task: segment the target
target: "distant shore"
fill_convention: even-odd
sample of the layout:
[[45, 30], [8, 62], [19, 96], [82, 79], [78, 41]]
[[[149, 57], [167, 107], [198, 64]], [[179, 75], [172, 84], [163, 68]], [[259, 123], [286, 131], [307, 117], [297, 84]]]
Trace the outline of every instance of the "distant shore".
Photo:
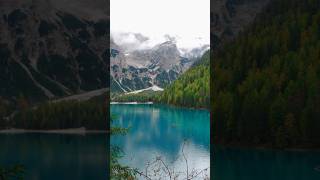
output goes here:
[[110, 104], [155, 104], [152, 102], [110, 102]]
[[315, 146], [312, 144], [302, 143], [298, 145], [285, 147], [280, 148], [273, 145], [271, 144], [273, 143], [255, 144], [246, 143], [236, 142], [231, 142], [227, 143], [219, 142], [212, 142], [217, 146], [218, 146], [226, 148], [230, 148], [247, 149], [266, 150], [271, 150], [290, 151], [300, 152], [307, 151], [314, 151], [318, 152], [320, 151], [320, 147], [319, 146]]
[[23, 129], [19, 129], [13, 128], [0, 130], [0, 134], [12, 134], [29, 133], [37, 133], [54, 134], [102, 134], [107, 133], [107, 130], [87, 130], [86, 128], [82, 127], [83, 128], [79, 128], [61, 129], [43, 130], [39, 130]]

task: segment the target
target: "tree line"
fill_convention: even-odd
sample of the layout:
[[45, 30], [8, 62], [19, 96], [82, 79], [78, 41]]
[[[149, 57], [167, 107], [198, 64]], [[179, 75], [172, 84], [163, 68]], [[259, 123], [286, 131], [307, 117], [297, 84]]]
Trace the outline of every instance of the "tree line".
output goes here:
[[[20, 96], [17, 101], [17, 105], [16, 110], [11, 116], [5, 117], [0, 118], [0, 129], [13, 128], [40, 130], [63, 129], [84, 127], [90, 130], [106, 130], [107, 119], [106, 118], [108, 109], [105, 102], [105, 99], [97, 98], [85, 101], [69, 100], [71, 101], [52, 102], [50, 101], [33, 106], [29, 105], [27, 98]], [[0, 102], [0, 109], [1, 113], [3, 109]]]
[[239, 142], [247, 144], [268, 144], [275, 147], [288, 147], [305, 146], [312, 147], [320, 145], [320, 48], [320, 1], [316, 0], [273, 0], [249, 28], [240, 34], [236, 40], [227, 44], [216, 53], [213, 58], [211, 76], [211, 96], [213, 119], [213, 137], [216, 142], [225, 143]]
[[176, 80], [165, 89], [161, 95], [156, 97], [155, 99], [157, 102], [175, 105], [179, 106], [201, 108], [209, 108], [210, 102], [210, 91], [209, 87], [210, 77], [210, 51], [207, 51], [195, 66], [192, 67], [183, 74]]

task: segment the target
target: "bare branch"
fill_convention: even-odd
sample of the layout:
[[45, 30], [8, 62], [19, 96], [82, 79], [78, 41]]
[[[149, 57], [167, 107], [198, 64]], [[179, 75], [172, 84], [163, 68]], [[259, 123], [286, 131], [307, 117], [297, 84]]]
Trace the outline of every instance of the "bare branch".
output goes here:
[[188, 171], [189, 171], [187, 158], [186, 157], [184, 153], [184, 148], [186, 141], [184, 141], [182, 149], [182, 154], [186, 164], [186, 171], [187, 175], [186, 173], [187, 177], [187, 180], [189, 180], [189, 175]]
[[186, 175], [186, 179], [187, 180], [191, 180], [196, 178], [200, 175], [202, 175], [204, 179], [209, 179], [209, 175], [205, 174], [210, 167], [203, 169], [199, 171], [193, 168], [190, 172], [188, 159], [187, 157], [184, 150], [186, 142], [187, 141], [184, 141], [181, 152], [180, 157], [179, 156], [171, 163], [173, 164], [180, 159], [184, 161], [186, 165], [186, 172], [175, 171], [175, 167], [170, 167], [163, 159], [161, 156], [157, 156], [153, 161], [148, 161], [145, 167], [144, 172], [136, 169], [132, 169], [135, 174], [140, 176], [147, 180], [151, 180], [166, 179], [174, 180], [185, 179], [185, 178], [179, 178], [181, 174], [182, 176]]

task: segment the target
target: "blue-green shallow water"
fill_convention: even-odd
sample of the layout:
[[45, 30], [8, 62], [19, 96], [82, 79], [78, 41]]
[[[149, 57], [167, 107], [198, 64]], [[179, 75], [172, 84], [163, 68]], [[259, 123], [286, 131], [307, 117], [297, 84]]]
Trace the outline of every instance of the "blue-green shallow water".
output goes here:
[[269, 150], [244, 149], [236, 148], [232, 148], [214, 147], [212, 167], [213, 172], [212, 176], [214, 180], [320, 180], [320, 171], [315, 170], [316, 166], [320, 168], [320, 152], [314, 151], [291, 151]]
[[116, 136], [111, 138], [111, 144], [120, 146], [126, 155], [121, 159], [121, 163], [143, 170], [148, 161], [154, 160], [157, 156], [161, 156], [169, 165], [177, 170], [184, 171], [186, 167], [184, 161], [174, 161], [177, 157], [181, 157], [182, 153], [182, 146], [188, 160], [189, 168], [198, 170], [210, 167], [210, 155], [209, 151], [210, 147], [210, 115], [208, 111], [204, 110], [195, 110], [159, 105], [120, 105], [111, 105], [111, 114], [116, 116], [116, 120], [113, 126], [130, 127], [128, 134], [124, 136]]
[[24, 164], [26, 173], [24, 178], [27, 180], [69, 180], [74, 179], [81, 180], [96, 179], [94, 180], [107, 179], [106, 169], [107, 171], [107, 157], [106, 153], [107, 149], [106, 144], [106, 134], [73, 135], [64, 134], [42, 134], [37, 133], [33, 134], [12, 134], [10, 135], [0, 134], [0, 164], [4, 166], [18, 164]]
[[[111, 142], [118, 145], [122, 146], [126, 155], [121, 161], [122, 163], [143, 169], [146, 162], [156, 155], [164, 156], [168, 159], [172, 160], [179, 155], [184, 139], [188, 139], [190, 144], [186, 147], [191, 159], [193, 166], [200, 169], [209, 165], [209, 112], [201, 110], [192, 110], [155, 105], [111, 105], [111, 113], [118, 116], [115, 124], [125, 127], [131, 127], [128, 135], [121, 137], [112, 137]], [[228, 148], [213, 146], [213, 159], [211, 167], [212, 169], [211, 179], [216, 180], [320, 180], [320, 173], [315, 168], [320, 167], [320, 152], [314, 151], [293, 151], [263, 150], [239, 148]], [[181, 169], [185, 167], [178, 163], [173, 165]]]

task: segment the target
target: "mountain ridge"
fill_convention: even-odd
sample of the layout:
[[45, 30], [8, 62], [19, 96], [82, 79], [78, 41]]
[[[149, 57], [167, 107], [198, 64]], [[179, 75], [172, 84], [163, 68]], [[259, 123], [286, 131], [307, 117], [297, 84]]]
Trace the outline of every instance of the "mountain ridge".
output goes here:
[[182, 57], [180, 52], [175, 42], [173, 41], [167, 41], [158, 44], [153, 47], [145, 49], [130, 51], [126, 51], [125, 47], [118, 46], [112, 39], [110, 45], [111, 50], [118, 52], [115, 58], [111, 56], [111, 92], [124, 92], [126, 93], [132, 91], [149, 88], [155, 85], [163, 88], [175, 80], [181, 74], [187, 70], [191, 65], [191, 64], [197, 60], [196, 56], [193, 57], [193, 59], [189, 59]]
[[[99, 19], [95, 19], [96, 15], [88, 16], [79, 16], [77, 12], [70, 9], [64, 11], [60, 8], [64, 1], [58, 0], [48, 4], [42, 3], [38, 1], [26, 1], [10, 6], [1, 6], [0, 31], [0, 55], [1, 69], [0, 82], [2, 85], [0, 89], [0, 96], [8, 99], [15, 100], [18, 96], [22, 95], [35, 102], [46, 100], [102, 88], [107, 87], [108, 57], [105, 53], [108, 52], [108, 44], [105, 40], [108, 36], [109, 20], [106, 14]], [[85, 9], [85, 7], [74, 4], [74, 9]], [[45, 12], [52, 13], [54, 16], [41, 16]], [[54, 6], [51, 4], [60, 4], [60, 6]]]

